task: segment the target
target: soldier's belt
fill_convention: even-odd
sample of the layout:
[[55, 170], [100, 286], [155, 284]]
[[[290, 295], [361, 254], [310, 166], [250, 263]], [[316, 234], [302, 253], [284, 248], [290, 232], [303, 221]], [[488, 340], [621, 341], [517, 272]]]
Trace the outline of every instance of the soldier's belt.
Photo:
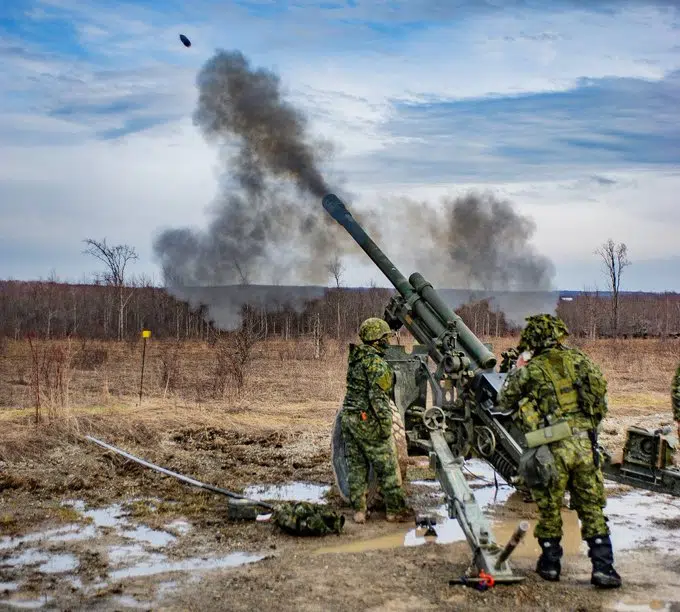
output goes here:
[[526, 433], [525, 437], [528, 448], [533, 448], [541, 445], [548, 444], [572, 437], [575, 435], [568, 421], [564, 420], [547, 427]]

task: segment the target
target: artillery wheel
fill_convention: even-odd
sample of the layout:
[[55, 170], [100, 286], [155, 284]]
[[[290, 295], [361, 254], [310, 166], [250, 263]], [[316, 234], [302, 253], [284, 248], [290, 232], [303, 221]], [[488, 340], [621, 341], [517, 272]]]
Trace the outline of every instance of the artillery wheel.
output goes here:
[[[340, 420], [340, 410], [335, 417], [331, 438], [331, 457], [336, 486], [344, 502], [349, 503], [348, 465], [345, 456], [345, 447]], [[408, 463], [407, 443], [405, 429], [400, 413], [395, 404], [391, 403], [393, 422], [393, 439], [396, 450], [399, 468], [399, 474], [402, 484], [405, 480]], [[380, 496], [380, 491], [375, 473], [371, 465], [369, 469], [367, 495], [367, 506], [370, 508], [376, 505]]]
[[447, 429], [447, 439], [452, 453], [457, 457], [467, 457], [472, 445], [472, 432], [468, 430], [471, 429], [467, 422], [450, 420]]
[[475, 448], [481, 457], [488, 458], [492, 456], [496, 447], [496, 439], [492, 430], [486, 426], [479, 426], [474, 429], [475, 441]]

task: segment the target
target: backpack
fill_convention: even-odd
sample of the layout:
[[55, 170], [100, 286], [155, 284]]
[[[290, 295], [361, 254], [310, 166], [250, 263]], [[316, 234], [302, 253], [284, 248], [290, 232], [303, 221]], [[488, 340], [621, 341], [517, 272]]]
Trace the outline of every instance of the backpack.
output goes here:
[[577, 409], [593, 421], [594, 428], [598, 425], [607, 413], [607, 403], [606, 399], [607, 383], [600, 371], [587, 357], [579, 351], [572, 349], [550, 349], [542, 355], [543, 359], [535, 359], [534, 362], [551, 382], [556, 394], [559, 406], [557, 417], [565, 416]]
[[345, 517], [341, 514], [324, 505], [305, 502], [288, 502], [277, 505], [272, 516], [272, 522], [288, 534], [302, 536], [321, 536], [334, 533], [339, 535], [344, 527]]
[[607, 414], [607, 384], [605, 379], [598, 367], [587, 359], [578, 359], [577, 366], [578, 380], [576, 385], [579, 396], [581, 409], [592, 418], [596, 427]]

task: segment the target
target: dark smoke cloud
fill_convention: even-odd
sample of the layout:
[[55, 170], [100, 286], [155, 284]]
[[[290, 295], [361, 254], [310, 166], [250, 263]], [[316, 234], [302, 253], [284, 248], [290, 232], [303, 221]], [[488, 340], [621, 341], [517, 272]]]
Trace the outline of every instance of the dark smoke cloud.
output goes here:
[[330, 191], [320, 169], [321, 164], [331, 151], [330, 144], [310, 139], [305, 116], [283, 99], [279, 77], [269, 70], [252, 68], [242, 53], [219, 50], [204, 66], [197, 77], [198, 105], [194, 115], [194, 122], [207, 140], [221, 146], [225, 161], [218, 198], [211, 207], [211, 220], [205, 232], [186, 228], [166, 230], [155, 239], [154, 248], [168, 285], [220, 285], [257, 282], [268, 283], [301, 281], [325, 283], [328, 277], [327, 264], [333, 253], [341, 252], [337, 231], [321, 206], [320, 199]]
[[453, 265], [460, 268], [470, 282], [486, 290], [547, 290], [551, 288], [554, 266], [549, 259], [537, 253], [529, 242], [535, 231], [535, 223], [530, 219], [517, 213], [510, 202], [496, 199], [490, 195], [469, 194], [452, 202], [446, 213], [448, 220], [446, 240], [446, 250]]
[[[535, 251], [530, 241], [535, 231], [534, 221], [517, 212], [510, 201], [497, 199], [494, 195], [471, 192], [461, 197], [443, 199], [439, 208], [430, 203], [401, 199], [389, 204], [392, 221], [409, 228], [409, 245], [413, 247], [414, 264], [439, 287], [487, 291], [551, 291], [555, 270], [551, 261]], [[397, 226], [391, 233], [400, 231]]]
[[318, 168], [317, 153], [308, 141], [305, 116], [281, 98], [279, 77], [272, 72], [263, 69], [255, 70], [250, 68], [248, 61], [240, 52], [219, 51], [204, 67], [198, 75], [199, 103], [193, 119], [208, 139], [235, 136], [241, 138], [241, 149], [237, 159], [239, 178], [258, 192], [264, 188], [264, 172], [268, 171], [277, 176], [291, 175], [301, 190], [306, 191], [321, 199], [329, 190]]
[[[161, 264], [166, 285], [181, 299], [208, 299], [211, 314], [220, 325], [231, 327], [237, 322], [239, 305], [257, 295], [258, 300], [272, 300], [274, 295], [246, 285], [253, 283], [279, 285], [326, 284], [329, 278], [328, 265], [333, 258], [348, 253], [365, 261], [363, 253], [321, 207], [321, 198], [331, 190], [320, 167], [333, 150], [329, 143], [311, 139], [305, 116], [283, 98], [279, 77], [269, 70], [252, 68], [241, 52], [218, 51], [205, 65], [197, 76], [198, 102], [193, 121], [208, 141], [219, 145], [224, 164], [217, 197], [211, 206], [207, 229], [177, 228], [163, 231], [154, 241], [154, 251]], [[511, 204], [488, 195], [473, 194], [443, 201], [443, 209], [405, 199], [390, 202], [384, 210], [351, 211], [373, 238], [384, 244], [386, 253], [408, 275], [404, 257], [438, 287], [491, 291], [549, 291], [554, 270], [550, 261], [536, 253], [529, 243], [534, 231], [533, 221], [516, 213]], [[239, 285], [229, 293], [190, 291], [191, 287], [214, 286]], [[286, 301], [296, 303], [294, 296], [285, 294]]]

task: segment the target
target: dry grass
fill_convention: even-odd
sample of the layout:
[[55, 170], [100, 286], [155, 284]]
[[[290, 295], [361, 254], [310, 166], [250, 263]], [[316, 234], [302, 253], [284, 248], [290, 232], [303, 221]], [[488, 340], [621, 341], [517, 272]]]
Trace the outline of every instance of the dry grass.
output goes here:
[[[43, 413], [41, 423], [35, 424], [35, 393], [32, 371], [32, 353], [27, 342], [6, 341], [0, 360], [0, 460], [14, 461], [27, 456], [37, 456], [53, 446], [72, 443], [86, 433], [136, 445], [153, 446], [170, 430], [183, 427], [232, 429], [239, 431], [286, 431], [327, 432], [344, 393], [346, 347], [331, 340], [326, 342], [323, 359], [315, 361], [313, 341], [270, 340], [256, 345], [243, 392], [238, 396], [228, 394], [217, 398], [211, 393], [217, 348], [202, 342], [161, 342], [152, 340], [147, 345], [143, 400], [138, 403], [142, 343], [89, 342], [73, 345], [67, 366], [68, 394], [60, 409]], [[609, 382], [611, 411], [610, 420], [637, 417], [642, 424], [649, 415], [670, 417], [670, 383], [680, 357], [680, 340], [636, 340], [586, 341], [579, 344], [602, 368]], [[496, 354], [516, 343], [516, 338], [489, 338]], [[620, 428], [615, 425], [610, 427], [612, 437], [620, 436]], [[42, 343], [41, 349], [49, 352], [51, 343]]]

